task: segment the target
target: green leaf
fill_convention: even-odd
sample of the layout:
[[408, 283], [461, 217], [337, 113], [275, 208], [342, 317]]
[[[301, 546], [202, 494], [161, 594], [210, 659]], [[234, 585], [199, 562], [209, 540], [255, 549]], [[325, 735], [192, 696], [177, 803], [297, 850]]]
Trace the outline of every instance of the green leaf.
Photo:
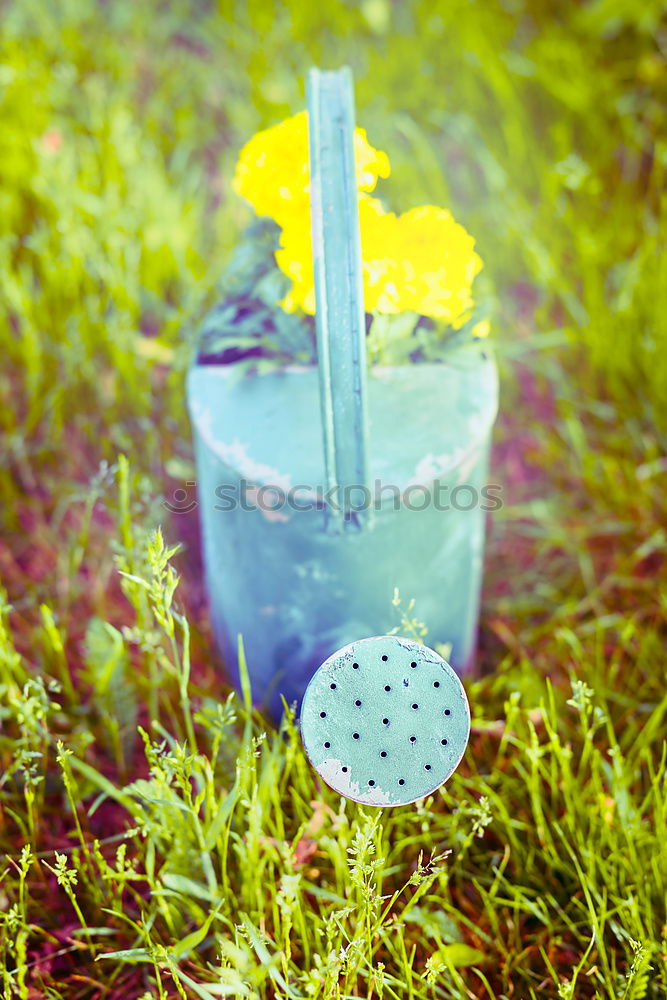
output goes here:
[[113, 958], [125, 961], [135, 961], [139, 962], [146, 961], [151, 961], [151, 956], [145, 948], [135, 948], [100, 954], [96, 957], [96, 961], [103, 959], [108, 959]]
[[210, 902], [214, 902], [214, 897], [205, 886], [192, 880], [185, 876], [174, 873], [167, 873], [162, 878], [163, 884], [168, 888], [188, 896], [192, 896]]
[[212, 983], [202, 984], [198, 983], [176, 966], [172, 966], [172, 970], [176, 976], [196, 994], [202, 1000], [223, 996], [249, 996], [253, 995], [251, 990], [242, 982], [226, 984], [222, 983]]
[[435, 910], [431, 912], [419, 906], [413, 906], [404, 917], [405, 923], [414, 923], [421, 927], [427, 936], [433, 938], [440, 938], [449, 943], [463, 942], [463, 936], [455, 921], [440, 909]]
[[213, 911], [209, 916], [201, 927], [187, 935], [173, 946], [173, 956], [178, 960], [188, 958], [191, 952], [197, 948], [205, 939], [209, 932], [211, 923], [216, 915], [217, 911]]
[[222, 799], [216, 813], [208, 827], [206, 834], [205, 845], [207, 850], [212, 851], [238, 798], [238, 784], [237, 781]]
[[289, 987], [279, 970], [275, 966], [278, 961], [278, 955], [271, 955], [263, 942], [259, 931], [252, 923], [246, 914], [242, 913], [242, 924], [247, 934], [249, 940], [259, 960], [271, 979], [281, 987], [287, 997], [292, 998], [302, 997], [300, 991]]
[[464, 968], [479, 964], [486, 960], [486, 956], [480, 950], [463, 943], [452, 943], [437, 950], [434, 954], [433, 958], [440, 960], [450, 967], [455, 968]]

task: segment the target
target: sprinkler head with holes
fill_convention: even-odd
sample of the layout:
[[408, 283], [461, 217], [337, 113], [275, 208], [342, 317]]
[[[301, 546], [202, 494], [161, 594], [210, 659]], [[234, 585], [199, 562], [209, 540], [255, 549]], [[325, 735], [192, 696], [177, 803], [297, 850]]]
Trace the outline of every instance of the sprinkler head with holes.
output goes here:
[[463, 685], [454, 670], [438, 653], [424, 645], [399, 636], [386, 635], [357, 640], [339, 649], [324, 661], [310, 680], [301, 705], [300, 726], [305, 751], [314, 768], [333, 790], [364, 805], [395, 806], [411, 803], [432, 793], [451, 776], [463, 756], [470, 733], [470, 710]]

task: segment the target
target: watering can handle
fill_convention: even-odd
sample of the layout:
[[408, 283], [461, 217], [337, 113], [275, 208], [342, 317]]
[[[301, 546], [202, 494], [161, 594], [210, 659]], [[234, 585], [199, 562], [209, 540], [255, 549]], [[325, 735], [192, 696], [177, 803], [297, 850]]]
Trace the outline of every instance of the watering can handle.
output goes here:
[[325, 513], [327, 530], [334, 533], [369, 526], [372, 514], [368, 481], [368, 439], [366, 405], [365, 321], [354, 148], [354, 105], [352, 75], [347, 66], [335, 71], [310, 70], [308, 81], [311, 222], [316, 302], [317, 345], [327, 497], [335, 498], [335, 503], [327, 502]]

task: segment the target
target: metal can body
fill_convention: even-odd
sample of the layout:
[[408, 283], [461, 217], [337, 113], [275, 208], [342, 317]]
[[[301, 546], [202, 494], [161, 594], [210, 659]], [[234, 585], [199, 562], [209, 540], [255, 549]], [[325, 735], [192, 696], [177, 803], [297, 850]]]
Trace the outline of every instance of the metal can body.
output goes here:
[[334, 650], [361, 637], [388, 633], [399, 621], [392, 599], [397, 587], [404, 607], [414, 598], [414, 614], [428, 626], [428, 642], [451, 644], [450, 662], [459, 673], [469, 669], [474, 656], [479, 607], [486, 515], [497, 501], [487, 489], [489, 439], [497, 408], [497, 374], [494, 360], [478, 349], [464, 352], [459, 363], [417, 365], [369, 371], [370, 487], [357, 490], [351, 504], [372, 511], [361, 529], [331, 533], [326, 526], [327, 498], [322, 458], [317, 369], [304, 368], [235, 378], [230, 366], [194, 365], [188, 375], [188, 401], [194, 434], [204, 561], [213, 628], [230, 673], [238, 684], [236, 657], [237, 634], [242, 633], [254, 701], [279, 715], [282, 697], [298, 703], [313, 672]]

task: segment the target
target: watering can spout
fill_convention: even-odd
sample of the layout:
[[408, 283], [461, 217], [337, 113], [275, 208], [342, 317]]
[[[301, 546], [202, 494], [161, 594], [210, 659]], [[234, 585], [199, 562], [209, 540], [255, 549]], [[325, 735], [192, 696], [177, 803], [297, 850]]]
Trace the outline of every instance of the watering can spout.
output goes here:
[[325, 530], [330, 533], [357, 532], [372, 525], [373, 507], [369, 484], [365, 328], [358, 204], [354, 151], [354, 105], [352, 75], [348, 66], [336, 71], [311, 70], [308, 79], [308, 94], [312, 241], [315, 283], [317, 340], [320, 387], [320, 399], [327, 497], [337, 499], [325, 505]]

